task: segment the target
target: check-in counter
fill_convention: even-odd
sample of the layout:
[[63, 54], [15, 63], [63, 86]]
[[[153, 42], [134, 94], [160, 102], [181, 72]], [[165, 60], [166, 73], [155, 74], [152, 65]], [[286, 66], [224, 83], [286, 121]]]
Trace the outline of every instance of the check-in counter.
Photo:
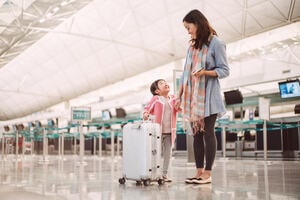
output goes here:
[[[222, 129], [222, 137], [225, 137], [225, 140], [222, 139], [221, 148], [222, 155], [224, 150], [223, 146], [225, 143], [225, 156], [235, 156], [237, 144], [234, 145], [234, 142], [232, 138], [231, 133], [236, 133], [238, 138], [234, 141], [242, 141], [242, 156], [256, 156], [260, 157], [263, 153], [264, 148], [263, 145], [263, 120], [233, 121], [224, 121], [224, 120], [218, 123], [219, 130]], [[291, 117], [289, 118], [278, 118], [267, 121], [267, 151], [269, 156], [284, 157], [298, 157], [300, 150], [300, 117]], [[218, 148], [218, 149], [220, 153], [220, 148]]]

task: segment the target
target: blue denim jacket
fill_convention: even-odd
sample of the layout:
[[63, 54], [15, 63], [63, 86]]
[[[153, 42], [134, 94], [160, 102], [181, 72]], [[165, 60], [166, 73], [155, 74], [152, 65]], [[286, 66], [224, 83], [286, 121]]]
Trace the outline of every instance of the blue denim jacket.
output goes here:
[[222, 98], [221, 89], [219, 79], [229, 76], [229, 69], [227, 61], [226, 46], [224, 42], [220, 40], [217, 36], [213, 36], [212, 40], [210, 42], [207, 55], [206, 62], [206, 70], [215, 70], [218, 76], [219, 77], [214, 77], [206, 76], [206, 88], [205, 111], [205, 117], [209, 116], [213, 114], [218, 114], [218, 118], [225, 114], [226, 110]]

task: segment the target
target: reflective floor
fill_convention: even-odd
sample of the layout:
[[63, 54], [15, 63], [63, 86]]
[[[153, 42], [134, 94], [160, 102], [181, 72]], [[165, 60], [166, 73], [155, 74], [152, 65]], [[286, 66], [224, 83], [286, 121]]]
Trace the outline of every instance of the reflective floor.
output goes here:
[[185, 157], [176, 157], [172, 159], [170, 173], [173, 182], [160, 186], [156, 183], [149, 186], [136, 186], [135, 181], [126, 181], [125, 185], [119, 185], [118, 180], [122, 175], [122, 161], [120, 157], [112, 159], [110, 156], [101, 158], [91, 156], [86, 157], [82, 163], [77, 156], [67, 156], [63, 157], [53, 156], [49, 157], [49, 161], [43, 162], [41, 156], [32, 156], [21, 157], [16, 161], [15, 156], [0, 160], [0, 199], [3, 200], [35, 200], [39, 199], [54, 200], [78, 200], [76, 199], [85, 200], [135, 200], [145, 199], [150, 200], [181, 199], [195, 200], [202, 199], [275, 199], [282, 200], [287, 199], [291, 200], [296, 199], [300, 199], [300, 161], [270, 161], [223, 159], [217, 158], [213, 171], [213, 180], [212, 184], [199, 185], [185, 184], [184, 179], [193, 175], [195, 171], [193, 164], [187, 162]]

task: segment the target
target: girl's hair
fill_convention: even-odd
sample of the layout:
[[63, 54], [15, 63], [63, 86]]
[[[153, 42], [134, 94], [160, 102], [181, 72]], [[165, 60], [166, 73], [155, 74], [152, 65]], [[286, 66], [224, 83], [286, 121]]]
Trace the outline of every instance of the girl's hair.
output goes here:
[[155, 92], [158, 88], [159, 90], [158, 85], [159, 80], [160, 81], [164, 81], [164, 79], [159, 79], [155, 80], [152, 84], [151, 83], [150, 90], [153, 95], [157, 95]]
[[207, 19], [200, 11], [195, 9], [196, 10], [192, 10], [183, 18], [183, 22], [192, 23], [197, 27], [196, 39], [192, 39], [193, 44], [194, 48], [199, 49], [201, 49], [203, 44], [209, 45], [209, 38], [210, 34], [217, 35], [216, 31], [211, 27]]

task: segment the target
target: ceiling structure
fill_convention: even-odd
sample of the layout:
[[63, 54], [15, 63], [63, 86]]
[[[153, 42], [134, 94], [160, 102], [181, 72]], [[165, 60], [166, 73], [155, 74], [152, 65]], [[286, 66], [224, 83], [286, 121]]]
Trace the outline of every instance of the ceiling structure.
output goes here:
[[[97, 90], [93, 94], [98, 98], [107, 94], [104, 88], [117, 83], [124, 84], [128, 78], [170, 63], [180, 63], [185, 55], [189, 38], [188, 34], [182, 25], [182, 18], [190, 10], [196, 8], [202, 11], [207, 17], [220, 36], [232, 49], [236, 48], [239, 53], [229, 52], [229, 60], [232, 67], [233, 79], [238, 78], [242, 70], [258, 64], [254, 70], [268, 73], [270, 64], [277, 63], [280, 54], [280, 61], [290, 66], [289, 70], [293, 72], [300, 65], [299, 58], [299, 39], [300, 0], [207, 0], [155, 0], [151, 1], [139, 0], [51, 0], [0, 0], [0, 122], [25, 116], [45, 109], [62, 102], [67, 102], [81, 95]], [[284, 38], [280, 40], [265, 36], [266, 40], [273, 41], [268, 44], [264, 43], [265, 49], [270, 49], [263, 53], [260, 43], [265, 40], [250, 42], [243, 46], [254, 46], [251, 51], [241, 51], [241, 41], [279, 28], [289, 27], [294, 24], [296, 32], [288, 38]], [[261, 72], [259, 82], [277, 80], [279, 75], [266, 77]], [[115, 93], [124, 94], [124, 91], [115, 88]], [[237, 86], [226, 83], [224, 87], [231, 88]], [[134, 82], [124, 87], [134, 88]], [[135, 79], [135, 83], [144, 81], [140, 79]], [[279, 72], [286, 67], [282, 64]]]
[[82, 0], [78, 1], [74, 0], [25, 0], [2, 0], [0, 3], [0, 34], [1, 32], [0, 41], [0, 68], [9, 62], [26, 49], [36, 42], [48, 32], [40, 29], [52, 29], [67, 19], [87, 4], [91, 2], [91, 0]]

